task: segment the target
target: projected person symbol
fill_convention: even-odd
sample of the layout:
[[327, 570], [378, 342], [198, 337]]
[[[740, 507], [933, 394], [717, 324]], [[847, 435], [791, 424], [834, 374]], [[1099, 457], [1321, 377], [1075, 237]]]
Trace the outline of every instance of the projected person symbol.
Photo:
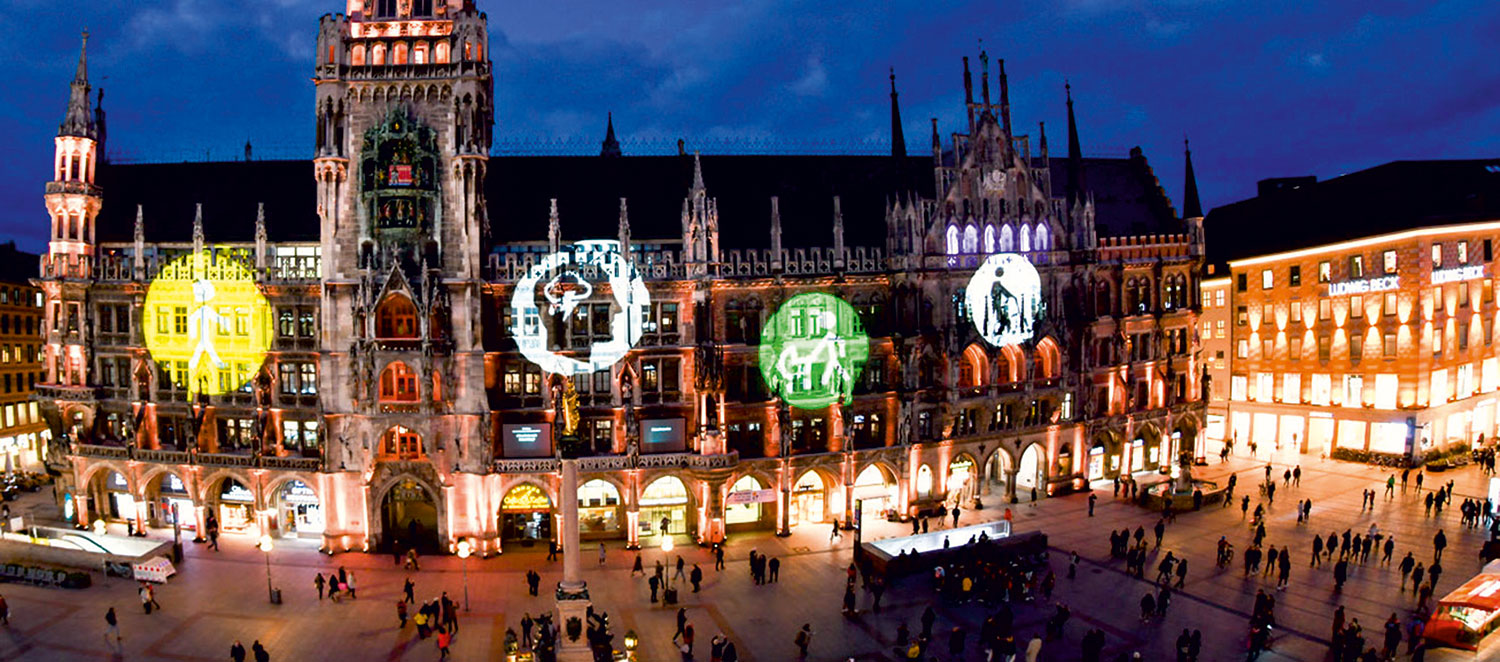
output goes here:
[[225, 364], [213, 344], [213, 336], [228, 320], [208, 304], [217, 296], [214, 285], [206, 280], [198, 280], [193, 283], [194, 310], [188, 317], [190, 339], [197, 340], [189, 362], [190, 371], [196, 371], [204, 354], [208, 355], [215, 367], [223, 368]]
[[851, 378], [844, 364], [847, 357], [847, 351], [844, 339], [837, 335], [837, 317], [830, 311], [804, 311], [813, 322], [812, 326], [815, 334], [822, 330], [815, 338], [791, 340], [780, 354], [777, 361], [777, 370], [781, 377], [800, 391], [810, 391], [813, 386], [814, 370], [822, 365], [821, 373], [817, 375], [817, 383], [825, 391], [832, 392]]

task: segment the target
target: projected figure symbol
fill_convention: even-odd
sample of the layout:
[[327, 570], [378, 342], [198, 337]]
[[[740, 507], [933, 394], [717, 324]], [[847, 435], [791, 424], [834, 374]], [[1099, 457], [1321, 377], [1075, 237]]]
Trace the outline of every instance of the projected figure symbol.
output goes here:
[[188, 318], [189, 336], [197, 341], [189, 362], [190, 370], [196, 370], [203, 355], [207, 354], [215, 366], [221, 368], [226, 365], [215, 349], [212, 338], [216, 331], [224, 325], [227, 320], [208, 304], [216, 297], [216, 291], [212, 283], [206, 280], [197, 280], [192, 284], [195, 308]]
[[561, 313], [562, 318], [570, 318], [579, 303], [587, 299], [592, 293], [593, 287], [589, 282], [574, 272], [565, 272], [556, 275], [548, 282], [544, 289], [544, 295], [550, 304], [550, 313], [555, 314]]
[[806, 391], [812, 389], [813, 372], [816, 365], [823, 364], [822, 372], [817, 377], [818, 385], [829, 392], [853, 380], [844, 364], [847, 353], [845, 340], [837, 335], [837, 320], [835, 315], [827, 310], [811, 313], [817, 327], [822, 329], [821, 336], [809, 339], [799, 339], [790, 341], [778, 357], [776, 368], [782, 378], [799, 390]]

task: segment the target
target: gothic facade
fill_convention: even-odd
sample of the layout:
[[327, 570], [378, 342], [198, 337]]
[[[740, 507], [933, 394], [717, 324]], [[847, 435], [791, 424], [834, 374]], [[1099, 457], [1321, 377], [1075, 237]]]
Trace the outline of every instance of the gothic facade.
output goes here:
[[[775, 529], [864, 517], [907, 515], [993, 496], [990, 505], [1078, 491], [1114, 475], [1170, 470], [1179, 450], [1198, 451], [1203, 423], [1197, 323], [1203, 242], [1200, 217], [1178, 218], [1138, 150], [1127, 159], [1085, 159], [1068, 94], [1068, 156], [1053, 158], [1042, 126], [1035, 140], [1013, 128], [1003, 61], [992, 104], [988, 58], [982, 53], [978, 101], [964, 60], [967, 126], [943, 140], [934, 119], [930, 157], [905, 157], [892, 79], [893, 153], [890, 157], [622, 157], [611, 120], [602, 156], [559, 159], [490, 156], [496, 105], [484, 14], [464, 0], [348, 0], [347, 13], [323, 17], [317, 41], [315, 154], [309, 162], [96, 166], [104, 137], [103, 104], [92, 105], [83, 57], [58, 138], [56, 171], [45, 198], [54, 233], [37, 283], [45, 296], [45, 377], [36, 396], [58, 442], [51, 455], [65, 509], [80, 521], [129, 520], [142, 527], [217, 521], [224, 530], [314, 537], [328, 553], [398, 545], [447, 550], [466, 537], [486, 554], [553, 535], [559, 476], [560, 397], [575, 398], [582, 520], [584, 537], [640, 541], [663, 530], [710, 542], [740, 530]], [[761, 374], [761, 342], [782, 303], [812, 291], [835, 295], [851, 306], [870, 342], [841, 398], [817, 408], [790, 408]], [[219, 316], [224, 342], [266, 331], [263, 352], [221, 357], [209, 368], [162, 353], [160, 341], [202, 320], [151, 298], [184, 258], [216, 274], [242, 269], [265, 302], [212, 309], [196, 288], [197, 306]], [[620, 259], [648, 293], [627, 351], [599, 366], [587, 359], [619, 340], [609, 286], [562, 291], [566, 312], [538, 316], [516, 307], [518, 285], [553, 255], [584, 265], [603, 251]], [[1041, 276], [1040, 296], [1025, 340], [996, 346], [976, 331], [964, 292], [976, 269], [1001, 252], [1022, 256]], [[589, 365], [566, 384], [523, 351], [522, 328], [544, 333], [547, 352]], [[150, 192], [152, 180], [202, 177], [202, 199]]]

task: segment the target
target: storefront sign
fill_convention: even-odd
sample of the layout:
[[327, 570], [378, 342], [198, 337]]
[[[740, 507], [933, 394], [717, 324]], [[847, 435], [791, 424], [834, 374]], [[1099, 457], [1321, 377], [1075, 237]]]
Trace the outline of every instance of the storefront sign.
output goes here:
[[251, 271], [224, 252], [204, 251], [179, 257], [170, 262], [150, 284], [144, 305], [142, 326], [152, 359], [170, 368], [161, 378], [177, 384], [191, 395], [201, 392], [214, 396], [239, 389], [260, 369], [271, 340], [272, 312]]
[[1472, 265], [1431, 271], [1431, 283], [1435, 285], [1444, 283], [1465, 281], [1484, 277], [1484, 270], [1483, 265]]
[[551, 510], [551, 502], [544, 490], [534, 485], [523, 484], [515, 487], [502, 499], [502, 510], [506, 512], [545, 512]]
[[838, 297], [820, 292], [795, 295], [779, 307], [762, 331], [759, 359], [762, 376], [771, 389], [791, 406], [803, 409], [820, 409], [836, 402], [846, 402], [851, 398], [855, 383], [869, 355], [869, 342], [855, 309]]
[[777, 501], [776, 489], [761, 489], [759, 490], [739, 491], [729, 493], [725, 500], [725, 505], [738, 505], [754, 503], [767, 503]]
[[250, 503], [254, 501], [254, 496], [252, 492], [243, 486], [237, 483], [228, 483], [221, 492], [221, 500]]
[[990, 256], [974, 273], [965, 289], [965, 303], [971, 321], [984, 339], [994, 346], [1019, 344], [1031, 338], [1036, 324], [1044, 312], [1039, 274], [1025, 257], [1012, 253], [1003, 253]]
[[[511, 331], [522, 354], [547, 372], [569, 375], [589, 373], [609, 368], [627, 353], [641, 338], [645, 313], [650, 307], [649, 291], [634, 265], [620, 254], [617, 241], [597, 240], [579, 243], [578, 249], [547, 254], [517, 282], [511, 302], [513, 321]], [[607, 339], [593, 341], [582, 360], [552, 352], [549, 330], [551, 319], [559, 319], [565, 324], [572, 323], [576, 315], [588, 312], [594, 303], [607, 303], [610, 310]], [[608, 292], [606, 298], [594, 297], [595, 291], [602, 292], [606, 284]], [[539, 293], [545, 302], [538, 302]]]
[[1329, 296], [1336, 296], [1348, 294], [1358, 294], [1399, 289], [1399, 276], [1388, 276], [1383, 277], [1333, 283], [1329, 284]]
[[293, 504], [318, 504], [319, 502], [316, 495], [311, 487], [301, 481], [293, 480], [288, 483], [283, 489], [282, 494], [282, 498], [285, 502]]

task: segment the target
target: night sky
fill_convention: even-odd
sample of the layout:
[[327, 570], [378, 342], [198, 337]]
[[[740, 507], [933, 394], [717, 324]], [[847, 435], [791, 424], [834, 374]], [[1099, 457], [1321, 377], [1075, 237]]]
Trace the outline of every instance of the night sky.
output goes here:
[[[888, 150], [888, 66], [896, 69], [908, 147], [925, 153], [934, 115], [946, 135], [963, 124], [961, 56], [977, 56], [980, 38], [993, 58], [1006, 58], [1016, 131], [1031, 132], [1045, 120], [1054, 153], [1065, 152], [1064, 80], [1072, 81], [1086, 156], [1121, 156], [1139, 144], [1180, 210], [1183, 135], [1189, 135], [1205, 208], [1249, 197], [1260, 178], [1308, 174], [1325, 178], [1398, 159], [1476, 158], [1500, 156], [1500, 61], [1493, 46], [1500, 31], [1500, 2], [1308, 1], [1125, 0], [844, 2], [631, 0], [477, 0], [488, 14], [497, 90], [496, 149], [506, 153], [596, 153], [609, 110], [627, 154], [673, 152], [678, 137], [704, 151], [875, 152]], [[14, 236], [27, 249], [42, 250], [47, 228], [41, 195], [76, 62], [80, 28], [90, 28], [89, 78], [106, 89], [110, 155], [125, 161], [171, 161], [239, 158], [248, 139], [258, 158], [309, 158], [313, 141], [312, 60], [318, 16], [345, 9], [343, 0], [0, 0], [1, 116], [8, 126], [0, 134], [0, 237]]]

